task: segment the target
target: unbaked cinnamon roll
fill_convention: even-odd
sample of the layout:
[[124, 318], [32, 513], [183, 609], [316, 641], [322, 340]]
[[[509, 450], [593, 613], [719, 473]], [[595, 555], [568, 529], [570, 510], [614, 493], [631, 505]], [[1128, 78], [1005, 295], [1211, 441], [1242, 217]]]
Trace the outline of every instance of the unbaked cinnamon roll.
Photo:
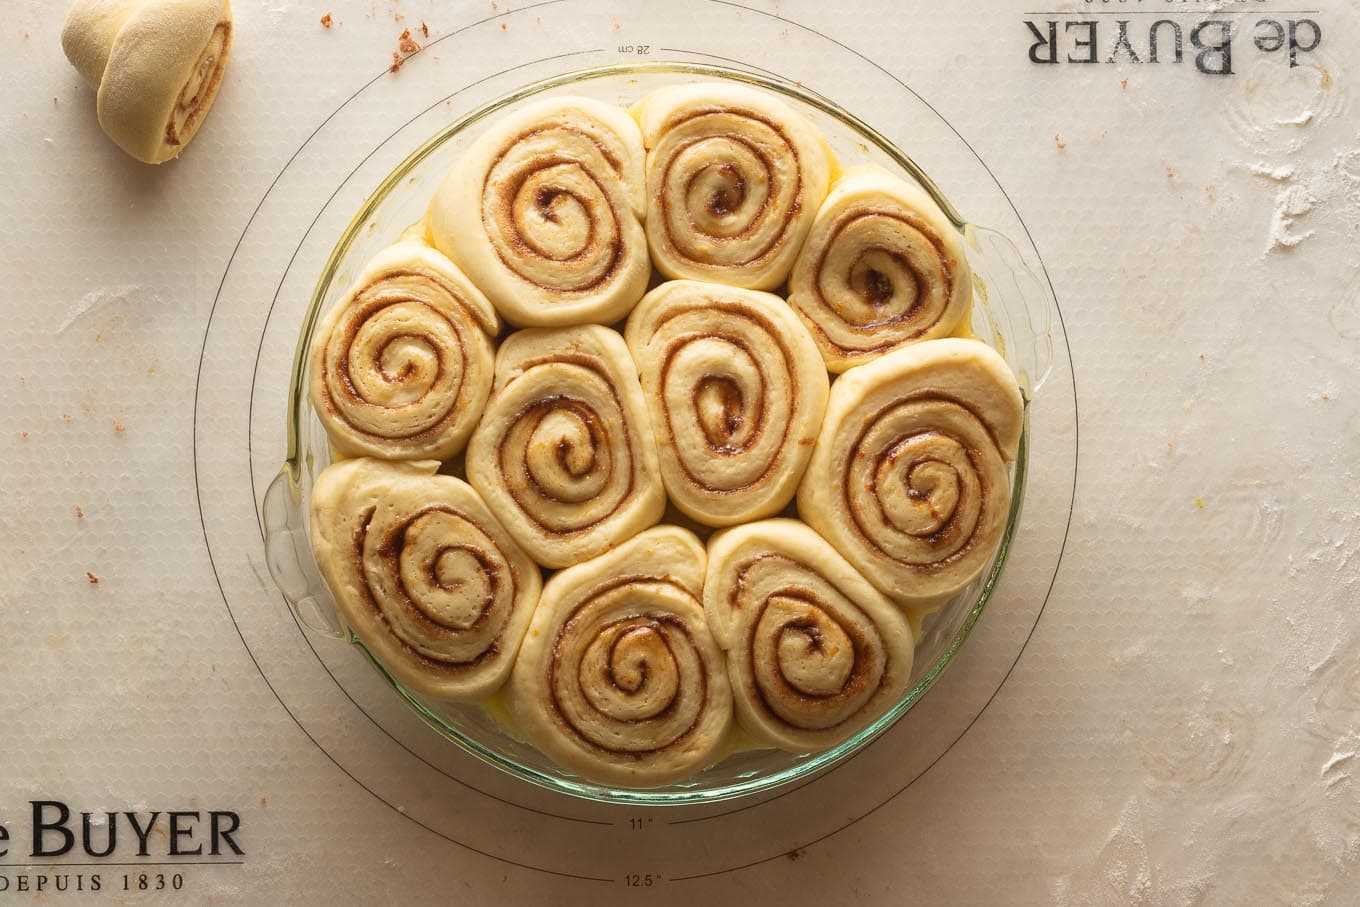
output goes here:
[[812, 752], [827, 749], [865, 728], [904, 696], [910, 681], [915, 641], [906, 617], [812, 529], [794, 520], [774, 519], [723, 530], [710, 539], [704, 597], [710, 627], [726, 654], [738, 721], [753, 737], [789, 752]]
[[612, 330], [592, 324], [570, 328], [522, 330], [506, 339], [497, 354], [495, 388], [467, 450], [468, 478], [534, 560], [546, 566], [563, 567], [592, 558], [659, 521], [666, 505], [656, 446], [632, 359], [622, 338]]
[[335, 449], [346, 456], [376, 456], [391, 459], [449, 458], [462, 450], [480, 415], [491, 389], [494, 361], [493, 339], [500, 325], [495, 311], [479, 290], [442, 254], [413, 239], [405, 239], [377, 254], [339, 303], [325, 315], [316, 332], [311, 352], [309, 383], [311, 401]]
[[941, 339], [912, 344], [845, 373], [833, 385], [822, 430], [798, 492], [799, 513], [885, 594], [901, 604], [931, 606], [962, 589], [983, 570], [1001, 540], [1012, 496], [1007, 464], [1017, 456], [1023, 421], [1023, 401], [1015, 378], [1000, 355], [979, 340]]
[[784, 282], [827, 190], [831, 164], [829, 150], [811, 123], [769, 93], [744, 86], [700, 83], [664, 88], [642, 99], [636, 111], [647, 150], [647, 235], [655, 267], [668, 277], [713, 280], [744, 288], [769, 290]]
[[811, 337], [783, 300], [771, 294], [693, 281], [671, 281], [649, 292], [630, 316], [625, 335], [639, 371], [661, 457], [661, 476], [671, 500], [689, 517], [707, 525], [723, 526], [774, 515], [791, 501], [820, 427], [828, 391], [828, 377]]
[[232, 11], [227, 0], [76, 0], [70, 10], [61, 36], [64, 52], [89, 86], [97, 91], [97, 116], [102, 129], [124, 151], [145, 163], [160, 163], [178, 156], [200, 127], [217, 94], [228, 59], [233, 35]]
[[705, 551], [693, 534], [673, 526], [651, 528], [602, 556], [559, 572], [546, 584], [506, 692], [512, 717], [534, 745], [563, 766], [596, 782], [631, 787], [659, 786], [689, 777], [716, 758], [732, 724], [732, 699], [722, 655], [710, 634], [702, 606]]
[[448, 701], [473, 701], [489, 695], [507, 680], [542, 586], [539, 568], [517, 545], [470, 486], [455, 477], [436, 474], [437, 461], [391, 462], [361, 458], [331, 465], [318, 476], [311, 498], [311, 540], [316, 560], [352, 633], [390, 674], [412, 690]]
[[645, 291], [651, 269], [642, 225], [643, 153], [637, 124], [621, 109], [589, 98], [559, 97], [533, 103], [496, 122], [450, 169], [431, 204], [427, 218], [435, 245], [462, 266], [507, 320], [518, 326], [558, 326], [591, 322], [607, 324], [623, 318]]
[[913, 341], [949, 336], [967, 314], [971, 297], [971, 273], [959, 233], [929, 195], [917, 187], [877, 169], [866, 169], [838, 180], [818, 212], [807, 241], [795, 263], [789, 283], [789, 302], [806, 322], [830, 370], [838, 373]]

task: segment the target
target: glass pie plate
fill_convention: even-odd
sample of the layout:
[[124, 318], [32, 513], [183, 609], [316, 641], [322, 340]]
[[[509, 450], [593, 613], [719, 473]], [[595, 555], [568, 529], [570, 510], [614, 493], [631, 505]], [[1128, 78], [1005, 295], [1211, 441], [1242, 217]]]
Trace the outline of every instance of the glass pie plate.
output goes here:
[[[354, 645], [425, 723], [456, 746], [515, 777], [553, 791], [597, 801], [639, 805], [706, 803], [756, 794], [825, 771], [871, 743], [920, 701], [967, 641], [1000, 578], [1019, 525], [1028, 468], [1029, 434], [1028, 405], [1047, 373], [1052, 355], [1052, 294], [1024, 262], [1014, 245], [999, 232], [969, 224], [907, 153], [839, 105], [797, 85], [749, 72], [702, 64], [661, 62], [605, 66], [563, 74], [527, 85], [462, 116], [410, 153], [372, 192], [339, 237], [317, 281], [299, 331], [287, 404], [288, 449], [285, 464], [262, 503], [269, 571], [301, 621], [312, 630]], [[974, 281], [972, 333], [1001, 352], [1021, 382], [1027, 415], [1018, 457], [1011, 467], [1012, 499], [1002, 538], [986, 569], [965, 589], [927, 617], [917, 646], [909, 693], [877, 721], [835, 747], [815, 754], [796, 754], [748, 745], [737, 733], [724, 758], [684, 781], [652, 789], [617, 788], [591, 782], [560, 767], [520, 738], [495, 698], [484, 705], [456, 705], [421, 696], [390, 676], [348, 630], [314, 562], [308, 539], [308, 506], [314, 480], [332, 460], [327, 438], [307, 396], [308, 351], [322, 314], [337, 302], [368, 259], [396, 240], [404, 228], [420, 220], [447, 168], [492, 121], [524, 104], [548, 96], [573, 93], [628, 107], [650, 92], [669, 85], [700, 80], [732, 80], [773, 92], [816, 123], [843, 167], [874, 163], [921, 186], [933, 197], [964, 237]]]

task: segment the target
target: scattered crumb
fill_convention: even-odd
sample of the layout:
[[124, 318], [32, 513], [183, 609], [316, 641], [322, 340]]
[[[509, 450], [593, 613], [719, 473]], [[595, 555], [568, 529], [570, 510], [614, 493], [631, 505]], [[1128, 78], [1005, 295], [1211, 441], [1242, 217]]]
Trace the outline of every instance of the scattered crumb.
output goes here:
[[30, 36], [30, 34], [28, 31], [24, 31], [23, 36], [23, 37], [25, 41], [29, 40]]
[[496, 0], [491, 0], [490, 5], [491, 10], [495, 11], [499, 9], [499, 6]]
[[790, 862], [797, 862], [801, 860], [804, 855], [804, 851], [800, 848], [796, 848], [784, 854]]
[[393, 17], [394, 21], [399, 22], [404, 21], [405, 17], [403, 13], [394, 9], [393, 13]]
[[1056, 146], [1059, 151], [1063, 150], [1067, 147], [1066, 143], [1062, 139], [1060, 133], [1055, 133], [1054, 137], [1054, 141]]
[[62, 416], [64, 422], [69, 423], [73, 422], [73, 418], [70, 413], [63, 413]]
[[1174, 442], [1167, 441], [1167, 449], [1169, 452], [1174, 450]]
[[1205, 355], [1202, 351], [1199, 355], [1200, 360], [1203, 361], [1205, 360]]
[[333, 26], [334, 22], [331, 12], [328, 12], [320, 18], [320, 24], [325, 28], [329, 29]]
[[267, 802], [267, 797], [263, 796], [260, 799], [260, 806], [267, 806], [268, 800]]
[[1125, 78], [1120, 80], [1121, 90], [1127, 90], [1128, 84], [1128, 80], [1129, 79]]
[[1198, 509], [1203, 509], [1205, 506], [1205, 500], [1201, 497], [1196, 497], [1194, 501], [1195, 505]]
[[420, 27], [421, 32], [423, 37], [428, 38], [429, 36], [429, 30], [427, 24], [422, 20]]
[[120, 433], [125, 433], [126, 429], [125, 425], [120, 421], [115, 419], [112, 423], [113, 428], [115, 432]]
[[1326, 401], [1330, 400], [1329, 394], [1324, 392], [1320, 396], [1321, 400]]
[[1167, 179], [1171, 180], [1175, 178], [1175, 171], [1171, 166], [1167, 165], [1165, 168]]
[[1098, 134], [1097, 139], [1098, 141], [1102, 141], [1107, 138], [1109, 133], [1109, 129], [1105, 128]]
[[96, 574], [92, 572], [87, 570], [86, 575], [90, 584], [98, 585], [100, 581], [100, 577]]
[[502, 22], [500, 25], [501, 30], [504, 31], [508, 30], [508, 27], [506, 23]]
[[83, 509], [80, 505], [74, 505], [74, 512], [77, 519], [85, 519], [85, 513]]
[[410, 55], [422, 49], [421, 45], [415, 41], [412, 37], [409, 29], [405, 29], [399, 37], [398, 49], [403, 54]]
[[394, 73], [398, 72], [404, 62], [400, 54], [394, 51], [392, 54], [392, 62], [389, 68], [389, 72]]
[[59, 105], [60, 101], [59, 96], [54, 95], [52, 99], [54, 106]]
[[616, 20], [612, 20], [612, 26], [613, 30], [617, 31], [621, 30], [621, 24]]
[[30, 433], [26, 430], [20, 432], [21, 438], [25, 440], [29, 439]]
[[788, 39], [789, 35], [789, 30], [790, 29], [786, 28], [781, 30], [778, 34], [779, 37], [783, 39]]

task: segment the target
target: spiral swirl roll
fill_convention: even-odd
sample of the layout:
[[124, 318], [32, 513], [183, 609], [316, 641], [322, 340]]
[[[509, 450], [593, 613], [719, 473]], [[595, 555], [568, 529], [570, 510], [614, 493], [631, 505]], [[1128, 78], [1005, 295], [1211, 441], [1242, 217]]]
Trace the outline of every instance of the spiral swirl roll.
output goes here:
[[540, 570], [506, 532], [472, 488], [454, 477], [436, 474], [437, 461], [391, 462], [362, 458], [330, 465], [317, 479], [311, 499], [311, 539], [316, 560], [350, 629], [382, 666], [409, 689], [448, 701], [471, 701], [485, 697], [503, 685], [511, 671], [541, 589]]
[[926, 192], [878, 169], [866, 169], [838, 180], [818, 212], [807, 241], [795, 263], [789, 283], [789, 302], [809, 327], [830, 371], [838, 373], [913, 341], [949, 336], [966, 316], [971, 298], [971, 273], [959, 233]]
[[661, 478], [672, 501], [689, 517], [707, 525], [724, 526], [773, 515], [789, 504], [811, 453], [825, 409], [829, 381], [811, 337], [786, 304], [775, 295], [692, 281], [672, 281], [650, 291], [630, 316], [625, 336], [637, 364], [661, 458]]
[[530, 104], [494, 124], [450, 169], [431, 204], [427, 221], [435, 244], [466, 271], [508, 321], [518, 326], [560, 326], [590, 322], [607, 323], [622, 319], [644, 293], [651, 271], [642, 224], [643, 152], [637, 124], [621, 109], [588, 98], [561, 97]]
[[74, 0], [62, 33], [63, 50], [89, 86], [97, 91], [97, 116], [102, 129], [124, 151], [143, 162], [159, 164], [178, 156], [200, 127], [218, 92], [229, 57], [233, 34], [232, 12], [228, 0]]
[[637, 112], [647, 150], [647, 235], [655, 267], [668, 277], [714, 280], [742, 288], [768, 290], [783, 284], [827, 191], [831, 165], [830, 152], [812, 124], [770, 94], [743, 86], [700, 83], [664, 88], [643, 99]]
[[1023, 423], [1023, 404], [1016, 380], [999, 354], [977, 340], [941, 339], [912, 344], [845, 373], [833, 385], [822, 430], [798, 492], [799, 513], [885, 594], [903, 605], [933, 605], [962, 589], [983, 570], [1000, 540], [1007, 516], [1011, 493], [1007, 463], [1016, 457]]
[[535, 746], [562, 765], [600, 783], [637, 787], [660, 786], [689, 776], [717, 758], [732, 721], [732, 699], [722, 656], [707, 627], [702, 603], [705, 551], [693, 534], [674, 526], [660, 526], [646, 531], [600, 557], [562, 571], [547, 582], [509, 684], [507, 702], [517, 724]]
[[497, 355], [495, 389], [467, 453], [467, 476], [523, 547], [542, 565], [561, 568], [592, 558], [659, 521], [666, 505], [656, 446], [635, 368], [623, 340], [616, 332], [593, 324], [563, 329], [527, 329], [509, 336]]
[[902, 698], [910, 681], [915, 642], [907, 618], [813, 530], [795, 520], [773, 519], [724, 530], [710, 540], [704, 594], [706, 612], [715, 637], [726, 652], [738, 722], [754, 737], [789, 752], [822, 751], [856, 734]]
[[375, 456], [391, 459], [447, 458], [462, 450], [481, 413], [491, 389], [494, 361], [492, 341], [499, 324], [495, 311], [474, 285], [443, 255], [416, 240], [405, 239], [379, 253], [318, 327], [311, 352], [309, 387], [311, 401], [335, 449], [348, 456]]

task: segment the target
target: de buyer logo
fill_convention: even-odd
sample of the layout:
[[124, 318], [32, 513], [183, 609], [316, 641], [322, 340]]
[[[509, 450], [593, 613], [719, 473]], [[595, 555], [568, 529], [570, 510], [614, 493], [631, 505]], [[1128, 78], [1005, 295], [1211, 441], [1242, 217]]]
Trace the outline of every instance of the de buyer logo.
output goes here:
[[1080, 12], [1026, 12], [1023, 22], [1028, 32], [1030, 62], [1043, 65], [1136, 64], [1180, 64], [1209, 76], [1234, 76], [1234, 55], [1246, 50], [1276, 56], [1290, 68], [1298, 66], [1301, 57], [1317, 49], [1323, 41], [1323, 29], [1315, 19], [1297, 11], [1273, 13], [1263, 5], [1267, 0], [1220, 0], [1207, 8], [1213, 15], [1198, 12], [1199, 0], [1086, 0]]
[[245, 852], [241, 844], [242, 819], [235, 810], [171, 810], [77, 811], [59, 800], [33, 800], [28, 803], [26, 821], [7, 821], [0, 813], [0, 894], [71, 892], [183, 891], [188, 881], [184, 867], [215, 865], [243, 865]]

